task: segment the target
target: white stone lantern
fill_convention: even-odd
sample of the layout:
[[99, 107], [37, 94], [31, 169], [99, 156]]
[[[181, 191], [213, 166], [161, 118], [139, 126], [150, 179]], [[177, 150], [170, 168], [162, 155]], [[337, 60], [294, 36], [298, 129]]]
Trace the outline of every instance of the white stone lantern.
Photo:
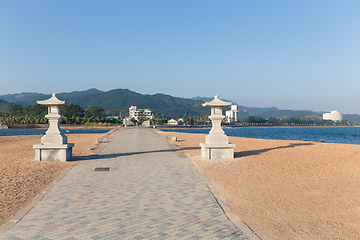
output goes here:
[[50, 99], [45, 100], [41, 101], [37, 101], [38, 104], [48, 106], [48, 114], [44, 116], [49, 120], [49, 128], [41, 139], [41, 144], [33, 145], [33, 147], [35, 150], [35, 161], [59, 161], [64, 162], [68, 159], [72, 157], [72, 147], [75, 145], [72, 143], [67, 143], [67, 137], [60, 131], [59, 124], [59, 119], [61, 118], [59, 106], [68, 104], [64, 101], [57, 99], [55, 92]]
[[227, 102], [220, 100], [218, 96], [215, 96], [214, 100], [210, 102], [207, 102], [202, 105], [205, 107], [211, 107], [211, 114], [210, 118], [212, 122], [212, 128], [208, 135], [207, 135], [205, 139], [205, 143], [200, 143], [201, 149], [201, 154], [203, 158], [208, 159], [234, 158], [234, 150], [235, 144], [228, 143], [228, 138], [222, 129], [221, 123], [224, 118], [222, 114], [222, 107], [227, 107], [231, 105], [231, 102]]

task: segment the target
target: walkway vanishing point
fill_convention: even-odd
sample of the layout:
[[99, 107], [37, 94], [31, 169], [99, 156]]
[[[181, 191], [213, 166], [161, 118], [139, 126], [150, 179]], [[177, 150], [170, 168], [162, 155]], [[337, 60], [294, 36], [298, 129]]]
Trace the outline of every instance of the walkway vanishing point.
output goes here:
[[[41, 199], [31, 211], [20, 217], [18, 223], [16, 219], [11, 221], [16, 224], [0, 237], [0, 239], [14, 239], [18, 240], [27, 239], [93, 239], [259, 239], [251, 230], [237, 227], [228, 219], [221, 207], [188, 158], [179, 155], [176, 150], [172, 149], [165, 138], [154, 129], [137, 127], [119, 129], [109, 136], [109, 140], [99, 154], [91, 158], [79, 160], [78, 164], [49, 192]], [[96, 168], [110, 168], [109, 171], [94, 171]]]

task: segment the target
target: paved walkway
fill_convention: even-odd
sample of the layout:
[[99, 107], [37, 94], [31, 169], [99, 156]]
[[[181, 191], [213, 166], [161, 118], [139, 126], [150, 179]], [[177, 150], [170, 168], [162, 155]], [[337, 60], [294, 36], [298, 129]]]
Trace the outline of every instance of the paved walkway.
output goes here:
[[[134, 127], [121, 129], [113, 134], [105, 147], [96, 158], [79, 162], [60, 183], [59, 183], [19, 222], [1, 237], [0, 239], [168, 239], [247, 239], [228, 219], [217, 202], [188, 159], [184, 157], [179, 157], [169, 145], [164, 137], [152, 129], [146, 128]], [[93, 171], [99, 167], [110, 167], [110, 171]]]

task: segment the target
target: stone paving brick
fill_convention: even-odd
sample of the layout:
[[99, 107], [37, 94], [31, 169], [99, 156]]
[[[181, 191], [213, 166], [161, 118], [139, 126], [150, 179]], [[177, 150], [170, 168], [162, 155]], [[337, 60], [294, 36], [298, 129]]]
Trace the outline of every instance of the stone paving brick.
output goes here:
[[[56, 186], [27, 214], [16, 225], [3, 235], [0, 239], [106, 239], [246, 239], [238, 229], [228, 219], [216, 200], [190, 162], [186, 157], [179, 157], [174, 149], [170, 147], [165, 138], [152, 129], [148, 128], [133, 127], [125, 128], [115, 132], [100, 154], [95, 157], [80, 161], [57, 186]], [[96, 167], [111, 167], [109, 172], [93, 172]]]

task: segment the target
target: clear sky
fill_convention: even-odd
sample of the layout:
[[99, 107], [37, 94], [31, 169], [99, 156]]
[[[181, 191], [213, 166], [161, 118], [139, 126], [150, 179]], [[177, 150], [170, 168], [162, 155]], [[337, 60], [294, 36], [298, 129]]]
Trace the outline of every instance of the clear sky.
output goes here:
[[277, 107], [281, 109], [292, 109], [322, 111], [338, 110], [343, 113], [360, 113], [360, 1], [304, 0], [262, 0], [203, 0], [146, 0], [102, 1], [50, 0], [38, 1], [0, 0], [0, 94], [27, 92], [39, 92], [43, 93], [66, 92], [96, 88], [105, 91], [118, 88], [125, 88], [144, 94], [164, 93], [178, 97], [213, 96], [217, 94], [220, 98], [232, 100], [241, 105], [252, 107]]

